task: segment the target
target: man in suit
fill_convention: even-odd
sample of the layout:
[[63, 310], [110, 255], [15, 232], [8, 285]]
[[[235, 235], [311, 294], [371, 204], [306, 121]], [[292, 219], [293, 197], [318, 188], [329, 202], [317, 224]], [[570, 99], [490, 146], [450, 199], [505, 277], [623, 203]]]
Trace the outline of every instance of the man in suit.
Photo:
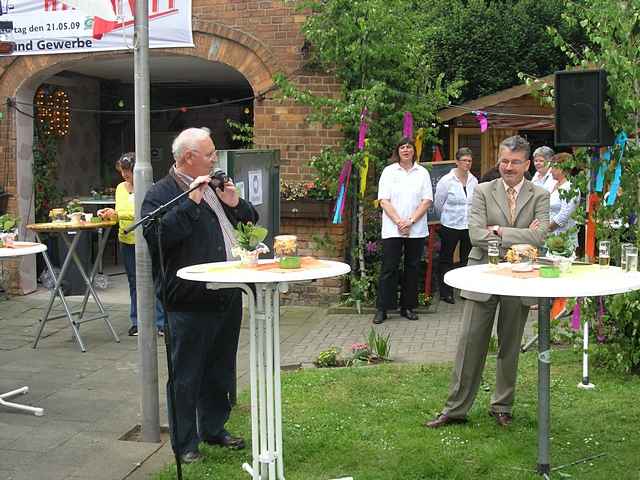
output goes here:
[[[496, 309], [500, 305], [497, 328], [499, 348], [496, 363], [496, 385], [489, 412], [500, 426], [508, 426], [512, 420], [511, 410], [513, 405], [521, 341], [530, 305], [537, 303], [535, 298], [502, 296], [476, 293], [462, 290], [461, 296], [466, 299], [463, 311], [463, 331], [460, 339], [448, 398], [444, 408], [437, 418], [424, 425], [429, 428], [437, 428], [445, 425], [464, 422], [477, 394], [488, 350]], [[500, 144], [498, 159], [501, 178], [478, 185], [475, 190], [469, 220], [469, 234], [473, 247], [469, 256], [469, 265], [487, 263], [487, 245], [490, 240], [500, 241], [502, 254], [514, 244], [530, 244], [537, 247], [542, 246], [548, 231], [549, 219], [549, 192], [525, 179], [525, 173], [529, 167], [530, 147], [527, 141], [518, 135], [506, 139]]]

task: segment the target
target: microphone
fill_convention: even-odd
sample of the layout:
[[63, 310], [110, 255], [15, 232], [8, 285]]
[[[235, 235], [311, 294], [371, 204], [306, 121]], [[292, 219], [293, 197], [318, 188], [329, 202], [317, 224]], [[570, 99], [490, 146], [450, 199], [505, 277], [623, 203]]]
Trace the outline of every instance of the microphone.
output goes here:
[[224, 185], [229, 179], [228, 175], [223, 170], [219, 168], [215, 168], [210, 174], [211, 180], [209, 184], [212, 189], [220, 188], [224, 192]]

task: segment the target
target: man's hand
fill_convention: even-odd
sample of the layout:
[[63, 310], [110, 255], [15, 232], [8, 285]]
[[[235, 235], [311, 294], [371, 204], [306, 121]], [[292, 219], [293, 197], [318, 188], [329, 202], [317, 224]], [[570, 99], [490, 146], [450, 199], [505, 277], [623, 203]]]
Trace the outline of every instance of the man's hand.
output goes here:
[[531, 223], [528, 228], [532, 230], [537, 230], [540, 228], [541, 224], [539, 220], [538, 219], [534, 219]]
[[413, 223], [410, 219], [402, 219], [397, 223], [397, 227], [400, 234], [401, 235], [407, 237], [409, 236], [410, 230]]
[[228, 178], [228, 180], [224, 185], [224, 191], [217, 187], [215, 191], [218, 197], [221, 201], [227, 205], [232, 208], [237, 206], [239, 202], [239, 196], [235, 186], [232, 180]]
[[189, 198], [197, 204], [201, 202], [204, 192], [208, 185], [211, 180], [210, 176], [205, 175], [197, 177], [189, 186], [190, 189], [198, 185], [200, 186], [188, 194]]

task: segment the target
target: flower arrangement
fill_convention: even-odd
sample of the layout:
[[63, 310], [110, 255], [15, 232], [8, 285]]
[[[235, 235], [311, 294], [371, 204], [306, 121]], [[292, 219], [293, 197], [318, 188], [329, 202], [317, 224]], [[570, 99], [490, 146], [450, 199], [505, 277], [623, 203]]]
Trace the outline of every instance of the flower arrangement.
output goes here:
[[234, 233], [237, 244], [231, 251], [234, 256], [239, 256], [243, 264], [253, 265], [258, 263], [258, 254], [269, 253], [269, 248], [263, 242], [269, 231], [263, 226], [255, 225], [251, 222], [244, 223], [239, 222], [236, 227]]
[[0, 232], [5, 233], [10, 233], [14, 232], [17, 228], [20, 222], [20, 218], [9, 213], [4, 213], [6, 214], [0, 215]]
[[78, 199], [72, 199], [67, 203], [66, 210], [68, 214], [77, 213], [82, 213], [84, 210], [83, 206], [80, 204]]
[[324, 200], [328, 200], [334, 198], [329, 189], [326, 185], [322, 184], [317, 180], [305, 182], [297, 182], [287, 183], [283, 180], [280, 181], [280, 195], [282, 200], [292, 201], [301, 199]]

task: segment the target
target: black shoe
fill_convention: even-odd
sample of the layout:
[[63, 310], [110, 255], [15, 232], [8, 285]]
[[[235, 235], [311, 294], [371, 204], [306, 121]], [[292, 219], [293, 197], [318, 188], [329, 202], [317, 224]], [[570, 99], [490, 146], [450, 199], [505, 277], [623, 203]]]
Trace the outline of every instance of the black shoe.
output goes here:
[[442, 296], [441, 294], [440, 299], [443, 301], [450, 304], [455, 304], [455, 301], [453, 296], [452, 295], [448, 295]]
[[404, 309], [404, 308], [400, 310], [400, 315], [410, 320], [418, 320], [419, 318], [417, 314], [411, 309]]
[[128, 336], [138, 336], [138, 327], [134, 325], [133, 327], [132, 325], [128, 331]]
[[232, 450], [240, 450], [245, 448], [245, 442], [243, 438], [239, 437], [233, 437], [228, 431], [224, 430], [219, 435], [204, 440], [205, 443], [209, 445], [216, 445], [231, 449]]
[[186, 452], [180, 456], [181, 463], [185, 464], [189, 464], [198, 462], [199, 461], [203, 459], [202, 454], [198, 451], [188, 451]]
[[387, 313], [383, 310], [377, 310], [375, 316], [374, 314], [373, 323], [376, 324], [380, 324], [384, 322], [387, 318]]

